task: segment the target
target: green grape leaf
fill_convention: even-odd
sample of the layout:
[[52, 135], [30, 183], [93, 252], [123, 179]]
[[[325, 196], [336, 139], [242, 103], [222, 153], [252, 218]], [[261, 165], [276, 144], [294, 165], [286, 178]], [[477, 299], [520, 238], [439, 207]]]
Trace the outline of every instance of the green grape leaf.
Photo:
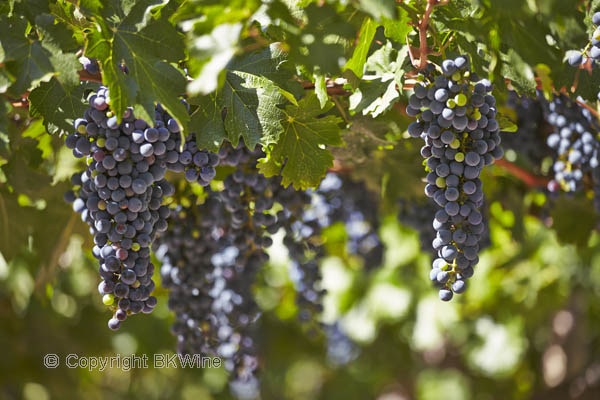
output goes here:
[[374, 119], [381, 114], [385, 113], [395, 102], [401, 96], [396, 87], [396, 80], [384, 82], [379, 80], [361, 82], [360, 86], [349, 98], [349, 109], [353, 111], [361, 111], [363, 115], [371, 114]]
[[78, 43], [74, 37], [72, 31], [68, 29], [66, 25], [59, 23], [57, 18], [48, 14], [37, 15], [35, 20], [37, 29], [40, 33], [44, 47], [52, 51], [64, 52], [72, 51], [78, 47]]
[[223, 140], [227, 136], [221, 114], [221, 109], [219, 106], [218, 101], [215, 95], [211, 94], [195, 99], [198, 108], [193, 112], [191, 117], [190, 126], [195, 132], [198, 146], [205, 149], [215, 152], [217, 152]]
[[299, 101], [298, 106], [288, 105], [284, 112], [285, 116], [281, 123], [284, 129], [278, 143], [268, 147], [267, 152], [267, 157], [259, 161], [259, 170], [267, 177], [282, 174], [282, 184], [288, 187], [291, 183], [297, 189], [301, 190], [317, 186], [325, 175], [328, 168], [333, 165], [333, 157], [330, 152], [325, 146], [342, 146], [341, 131], [339, 125], [342, 121], [341, 118], [331, 115], [319, 117], [334, 106], [330, 103], [322, 110], [316, 94], [312, 93]]
[[277, 105], [284, 103], [286, 99], [293, 99], [293, 95], [280, 87], [276, 82], [284, 82], [284, 76], [288, 76], [281, 69], [286, 57], [277, 44], [273, 44], [267, 49], [239, 56], [231, 60], [226, 69], [224, 82], [222, 88], [217, 91], [216, 95], [208, 98], [191, 99], [192, 104], [210, 105], [208, 110], [197, 113], [192, 117], [191, 130], [203, 137], [203, 130], [208, 129], [208, 135], [200, 141], [209, 148], [219, 145], [226, 138], [236, 147], [241, 136], [244, 140], [246, 146], [252, 149], [259, 143], [266, 145], [277, 142], [283, 129], [280, 121], [283, 116], [283, 111]]
[[535, 76], [530, 66], [524, 62], [522, 58], [515, 52], [511, 50], [507, 55], [502, 66], [502, 75], [510, 80], [512, 85], [519, 94], [525, 94], [531, 96], [535, 96], [536, 85]]
[[357, 77], [361, 78], [363, 75], [363, 70], [371, 44], [378, 26], [378, 24], [367, 16], [363, 21], [360, 31], [358, 41], [352, 56], [343, 69], [351, 69]]
[[74, 85], [62, 82], [57, 78], [53, 78], [48, 82], [43, 83], [29, 94], [30, 110], [31, 117], [43, 117], [45, 126], [49, 133], [53, 134], [62, 132], [67, 133], [73, 130], [73, 122], [75, 118], [82, 116], [87, 107], [84, 94], [87, 89], [91, 89], [98, 85], [92, 83], [80, 84]]
[[[185, 129], [189, 120], [189, 116], [185, 107], [179, 100], [179, 96], [185, 93], [186, 83], [185, 77], [178, 69], [171, 65], [185, 58], [183, 37], [168, 20], [169, 13], [157, 13], [156, 20], [150, 13], [157, 8], [164, 5], [165, 1], [142, 1], [134, 3], [120, 3], [112, 0], [109, 7], [100, 2], [88, 0], [82, 2], [88, 12], [99, 18], [95, 29], [87, 36], [88, 42], [86, 54], [99, 60], [103, 76], [103, 81], [110, 91], [111, 107], [119, 119], [130, 105], [137, 104], [135, 111], [140, 118], [155, 121], [155, 102], [159, 102]], [[122, 62], [128, 69], [128, 75], [121, 71]]]
[[398, 9], [398, 17], [394, 19], [391, 19], [383, 17], [382, 20], [382, 24], [384, 28], [384, 35], [390, 39], [402, 44], [406, 44], [406, 36], [410, 33], [413, 28], [409, 23], [411, 19], [407, 11], [403, 9]]
[[402, 88], [402, 80], [404, 73], [403, 65], [408, 54], [406, 47], [397, 52], [389, 41], [377, 50], [367, 59], [366, 66], [367, 71], [374, 75], [364, 76], [355, 92], [349, 97], [350, 105], [349, 109], [354, 112], [360, 112], [364, 115], [371, 114], [374, 118], [390, 109], [400, 96], [399, 88]]
[[27, 22], [25, 18], [21, 17], [8, 18], [4, 16], [0, 20], [0, 45], [3, 51], [3, 56], [0, 61], [6, 63], [6, 70], [15, 77], [15, 81], [7, 91], [14, 96], [20, 96], [43, 81], [47, 81], [54, 75], [54, 67], [50, 59], [53, 54], [43, 47], [39, 41], [30, 41], [25, 35], [27, 27]]

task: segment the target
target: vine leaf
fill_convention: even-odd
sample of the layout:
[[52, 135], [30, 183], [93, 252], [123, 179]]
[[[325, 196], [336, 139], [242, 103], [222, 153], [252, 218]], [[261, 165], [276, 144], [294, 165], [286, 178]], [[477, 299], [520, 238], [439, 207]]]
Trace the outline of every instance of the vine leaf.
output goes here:
[[223, 24], [218, 26], [209, 34], [197, 38], [192, 42], [193, 46], [191, 50], [191, 67], [193, 72], [195, 64], [201, 64], [201, 67], [195, 67], [198, 71], [193, 81], [188, 84], [188, 91], [192, 94], [207, 94], [217, 89], [220, 74], [227, 65], [234, 55], [237, 49], [237, 45], [242, 27], [241, 23], [234, 24]]
[[378, 26], [379, 25], [370, 18], [366, 17], [363, 22], [360, 30], [358, 42], [355, 48], [352, 56], [345, 65], [345, 69], [349, 69], [353, 71], [356, 76], [360, 78], [363, 76], [363, 72], [364, 67], [370, 47]]
[[[111, 107], [119, 119], [130, 105], [137, 104], [135, 111], [140, 118], [155, 121], [155, 102], [158, 101], [185, 129], [189, 120], [189, 116], [185, 107], [179, 100], [179, 96], [185, 93], [186, 85], [185, 77], [178, 69], [171, 65], [185, 58], [185, 53], [183, 37], [168, 20], [169, 13], [165, 12], [157, 13], [158, 17], [154, 18], [151, 13], [166, 3], [165, 1], [140, 1], [132, 5], [111, 0], [109, 6], [97, 1], [82, 1], [86, 11], [97, 17], [97, 27], [87, 36], [88, 42], [86, 54], [99, 60], [103, 76], [103, 81], [110, 91]], [[128, 75], [121, 71], [122, 62], [128, 68]]]
[[74, 117], [83, 115], [87, 107], [84, 98], [85, 90], [97, 86], [96, 84], [89, 83], [78, 85], [70, 85], [62, 82], [56, 78], [52, 78], [49, 82], [43, 83], [37, 88], [32, 91], [29, 96], [30, 108], [30, 113], [32, 117], [37, 117], [42, 116], [48, 133], [54, 134], [60, 132], [70, 132], [73, 128], [72, 124]]
[[6, 70], [15, 77], [15, 81], [7, 91], [14, 96], [20, 96], [31, 88], [35, 87], [44, 81], [48, 81], [53, 76], [55, 69], [50, 59], [52, 55], [39, 41], [30, 41], [25, 35], [27, 27], [27, 19], [15, 17], [9, 18], [3, 16], [0, 20], [0, 45], [4, 54], [0, 53], [0, 63], [6, 63]]
[[218, 104], [216, 94], [212, 94], [195, 99], [198, 107], [193, 113], [191, 117], [190, 126], [195, 132], [198, 146], [205, 149], [215, 152], [217, 151], [226, 135], [225, 127], [221, 115], [221, 110]]
[[502, 74], [507, 78], [511, 80], [511, 83], [515, 89], [519, 94], [525, 94], [529, 96], [535, 96], [536, 84], [534, 72], [523, 60], [517, 53], [511, 50], [506, 57], [505, 62], [502, 67]]
[[[280, 121], [283, 117], [283, 110], [277, 106], [288, 100], [295, 100], [292, 94], [283, 89], [278, 82], [284, 82], [287, 75], [283, 70], [282, 64], [285, 63], [285, 57], [278, 45], [272, 45], [266, 49], [234, 58], [227, 66], [223, 86], [215, 94], [189, 100], [194, 104], [201, 105], [193, 115], [190, 127], [197, 135], [201, 144], [215, 151], [225, 138], [237, 147], [241, 136], [247, 146], [252, 149], [259, 143], [267, 145], [277, 142], [283, 130]], [[225, 114], [224, 121], [221, 114]], [[208, 106], [206, 110], [201, 109]]]
[[349, 98], [350, 104], [350, 110], [354, 112], [360, 112], [364, 115], [370, 114], [374, 118], [390, 109], [400, 96], [398, 88], [402, 88], [402, 79], [404, 74], [403, 65], [408, 54], [406, 46], [400, 51], [394, 50], [390, 41], [376, 51], [367, 59], [366, 66], [367, 71], [372, 72], [374, 75], [364, 76], [357, 89]]
[[330, 152], [325, 146], [342, 146], [341, 131], [339, 124], [343, 121], [338, 117], [330, 115], [321, 118], [321, 114], [325, 113], [333, 107], [333, 103], [328, 103], [324, 109], [321, 108], [317, 95], [313, 93], [298, 101], [298, 105], [288, 105], [284, 112], [285, 116], [282, 122], [284, 130], [277, 144], [267, 147], [267, 157], [259, 160], [259, 170], [267, 177], [282, 174], [282, 184], [288, 187], [291, 183], [297, 189], [303, 190], [312, 187], [316, 187], [325, 175], [328, 168], [333, 165], [333, 157]]

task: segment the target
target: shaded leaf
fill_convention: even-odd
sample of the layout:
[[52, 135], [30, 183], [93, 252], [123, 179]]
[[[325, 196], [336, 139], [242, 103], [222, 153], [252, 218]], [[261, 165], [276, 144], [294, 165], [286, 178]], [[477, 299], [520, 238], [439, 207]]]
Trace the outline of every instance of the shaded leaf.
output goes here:
[[272, 145], [268, 149], [266, 158], [260, 160], [259, 169], [267, 177], [282, 174], [282, 185], [287, 186], [291, 184], [297, 189], [304, 189], [317, 186], [333, 163], [333, 158], [329, 150], [324, 146], [338, 146], [342, 144], [340, 125], [342, 119], [330, 115], [318, 118], [334, 106], [330, 103], [322, 110], [317, 96], [313, 93], [302, 99], [297, 106], [290, 105], [285, 108], [285, 117], [282, 121], [284, 130], [277, 144]]

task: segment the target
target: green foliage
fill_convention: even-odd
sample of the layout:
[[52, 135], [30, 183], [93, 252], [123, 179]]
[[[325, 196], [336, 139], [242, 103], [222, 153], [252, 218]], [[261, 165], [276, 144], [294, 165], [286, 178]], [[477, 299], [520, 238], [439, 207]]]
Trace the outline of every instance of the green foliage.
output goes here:
[[365, 66], [367, 71], [374, 74], [361, 81], [359, 86], [356, 90], [350, 97], [350, 110], [356, 112], [360, 112], [364, 115], [371, 114], [374, 118], [387, 111], [399, 100], [401, 89], [403, 85], [403, 76], [406, 68], [404, 64], [408, 55], [406, 47], [397, 52], [392, 46], [391, 42], [387, 42], [386, 45], [379, 48], [368, 58]]
[[358, 42], [355, 48], [351, 59], [346, 64], [345, 68], [351, 70], [359, 78], [361, 78], [363, 74], [363, 70], [371, 44], [376, 32], [377, 25], [371, 18], [365, 18], [361, 27], [359, 34]]
[[[192, 116], [192, 129], [199, 133], [199, 139], [208, 149], [216, 150], [224, 139], [228, 139], [236, 147], [241, 136], [244, 140], [245, 144], [252, 149], [259, 143], [266, 145], [277, 142], [279, 136], [283, 130], [280, 121], [284, 114], [277, 106], [294, 96], [278, 85], [286, 75], [283, 65], [285, 59], [278, 45], [275, 44], [266, 49], [235, 58], [228, 64], [223, 85], [214, 98], [209, 96], [199, 100], [200, 106], [198, 112]], [[223, 121], [221, 113], [226, 113]], [[204, 111], [202, 105], [208, 105]]]
[[325, 146], [338, 146], [342, 144], [340, 127], [341, 119], [332, 115], [319, 116], [326, 113], [332, 108], [334, 104], [329, 103], [322, 110], [317, 95], [309, 95], [303, 99], [296, 105], [288, 105], [284, 111], [284, 117], [282, 121], [283, 131], [277, 144], [270, 146], [267, 151], [267, 156], [259, 165], [259, 170], [267, 177], [281, 174], [283, 178], [282, 184], [286, 186], [293, 184], [296, 189], [304, 189], [318, 185], [326, 173], [327, 169], [333, 165], [333, 158]]

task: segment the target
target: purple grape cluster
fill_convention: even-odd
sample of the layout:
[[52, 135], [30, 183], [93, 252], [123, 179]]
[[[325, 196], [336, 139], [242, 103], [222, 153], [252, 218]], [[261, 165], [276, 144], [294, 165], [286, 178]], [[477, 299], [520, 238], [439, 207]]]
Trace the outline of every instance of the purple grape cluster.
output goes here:
[[[156, 299], [151, 294], [155, 286], [152, 280], [154, 266], [150, 261], [150, 246], [160, 232], [164, 232], [168, 227], [169, 208], [161, 204], [164, 197], [173, 195], [174, 187], [164, 179], [167, 169], [179, 171], [182, 167], [202, 172], [211, 169], [205, 178], [214, 177], [214, 167], [218, 162], [218, 155], [199, 152], [192, 141], [185, 144], [183, 152], [179, 151], [181, 138], [178, 123], [158, 104], [155, 113], [156, 122], [152, 125], [141, 119], [135, 117], [131, 107], [126, 111], [120, 123], [109, 107], [110, 97], [108, 89], [101, 86], [97, 92], [90, 95], [88, 99], [90, 107], [74, 124], [75, 132], [66, 137], [65, 145], [72, 150], [75, 157], [87, 159], [87, 170], [71, 179], [76, 186], [76, 192], [70, 192], [64, 197], [68, 201], [72, 201], [74, 210], [82, 214], [82, 219], [90, 225], [90, 231], [94, 238], [93, 254], [99, 261], [102, 280], [98, 289], [103, 296], [103, 302], [113, 310], [113, 316], [109, 321], [109, 327], [116, 330], [129, 314], [142, 312], [149, 313], [156, 305]], [[195, 154], [203, 154], [201, 162], [193, 163]]]
[[232, 381], [249, 383], [255, 379], [255, 372], [258, 366], [257, 352], [251, 325], [259, 317], [259, 311], [251, 292], [255, 274], [268, 258], [262, 247], [254, 244], [251, 239], [262, 235], [234, 223], [232, 213], [228, 212], [216, 192], [209, 192], [208, 196], [201, 205], [194, 196], [186, 196], [191, 204], [187, 207], [179, 205], [170, 221], [169, 228], [155, 243], [156, 255], [162, 263], [161, 274], [163, 286], [169, 290], [169, 307], [175, 314], [175, 322], [172, 327], [172, 332], [177, 338], [177, 351], [181, 354], [201, 354], [223, 357], [226, 369], [232, 374]]
[[573, 192], [583, 189], [583, 176], [599, 168], [600, 143], [596, 135], [600, 130], [600, 125], [592, 113], [565, 95], [555, 95], [551, 102], [547, 103], [546, 110], [546, 117], [549, 124], [553, 127], [553, 131], [547, 138], [546, 142], [549, 148], [554, 150], [555, 154], [553, 166], [554, 178], [548, 185], [549, 190], [554, 191], [560, 188], [566, 192]]
[[441, 72], [431, 63], [420, 74], [406, 109], [407, 114], [418, 119], [407, 127], [410, 136], [423, 138], [425, 142], [420, 154], [425, 158], [428, 172], [425, 193], [441, 208], [435, 213], [433, 226], [437, 233], [432, 245], [438, 256], [433, 262], [430, 278], [439, 288], [439, 297], [445, 301], [451, 300], [454, 293], [463, 293], [466, 288], [466, 280], [471, 277], [478, 262], [479, 246], [485, 227], [480, 209], [483, 203], [482, 183], [479, 178], [482, 169], [504, 154], [500, 146], [499, 125], [496, 119], [495, 98], [491, 95], [492, 85], [488, 80], [480, 80], [470, 69], [468, 57], [460, 56], [454, 59], [446, 59], [441, 64]]
[[336, 173], [328, 173], [314, 193], [313, 206], [304, 218], [307, 220], [316, 219], [323, 228], [336, 223], [344, 224], [348, 239], [346, 246], [348, 253], [361, 259], [365, 268], [370, 270], [382, 265], [384, 247], [379, 236], [379, 203], [375, 194], [367, 188], [363, 182], [357, 181]]
[[518, 130], [513, 133], [506, 133], [502, 132], [502, 146], [505, 150], [510, 149], [523, 156], [531, 165], [534, 170], [539, 171], [541, 167], [543, 160], [552, 156], [552, 151], [549, 147], [539, 144], [546, 141], [546, 129], [548, 126], [545, 121], [545, 111], [548, 102], [540, 92], [536, 97], [520, 96], [514, 91], [509, 91], [506, 105], [516, 112]]
[[[231, 374], [231, 384], [237, 388], [253, 386], [256, 382], [256, 371], [258, 367], [257, 351], [252, 330], [253, 324], [259, 316], [259, 309], [253, 298], [252, 289], [257, 271], [269, 260], [266, 250], [273, 242], [271, 235], [282, 229], [285, 233], [284, 243], [288, 246], [292, 260], [306, 276], [318, 274], [318, 264], [308, 264], [315, 258], [307, 253], [316, 246], [308, 242], [320, 232], [317, 227], [313, 234], [307, 234], [301, 221], [302, 212], [310, 203], [311, 197], [305, 192], [282, 187], [280, 177], [265, 178], [256, 168], [257, 160], [265, 155], [261, 151], [249, 151], [242, 143], [236, 148], [226, 143], [219, 152], [220, 164], [236, 167], [223, 181], [223, 188], [219, 192], [206, 188], [206, 198], [202, 201], [191, 195], [185, 195], [171, 217], [167, 231], [158, 238], [154, 246], [156, 255], [162, 263], [161, 274], [164, 287], [169, 289], [169, 308], [175, 312], [176, 320], [172, 327], [173, 334], [177, 336], [179, 353], [216, 355], [224, 359], [226, 368]], [[300, 298], [311, 289], [307, 287], [297, 287]], [[304, 317], [303, 301], [299, 300], [301, 317]]]

